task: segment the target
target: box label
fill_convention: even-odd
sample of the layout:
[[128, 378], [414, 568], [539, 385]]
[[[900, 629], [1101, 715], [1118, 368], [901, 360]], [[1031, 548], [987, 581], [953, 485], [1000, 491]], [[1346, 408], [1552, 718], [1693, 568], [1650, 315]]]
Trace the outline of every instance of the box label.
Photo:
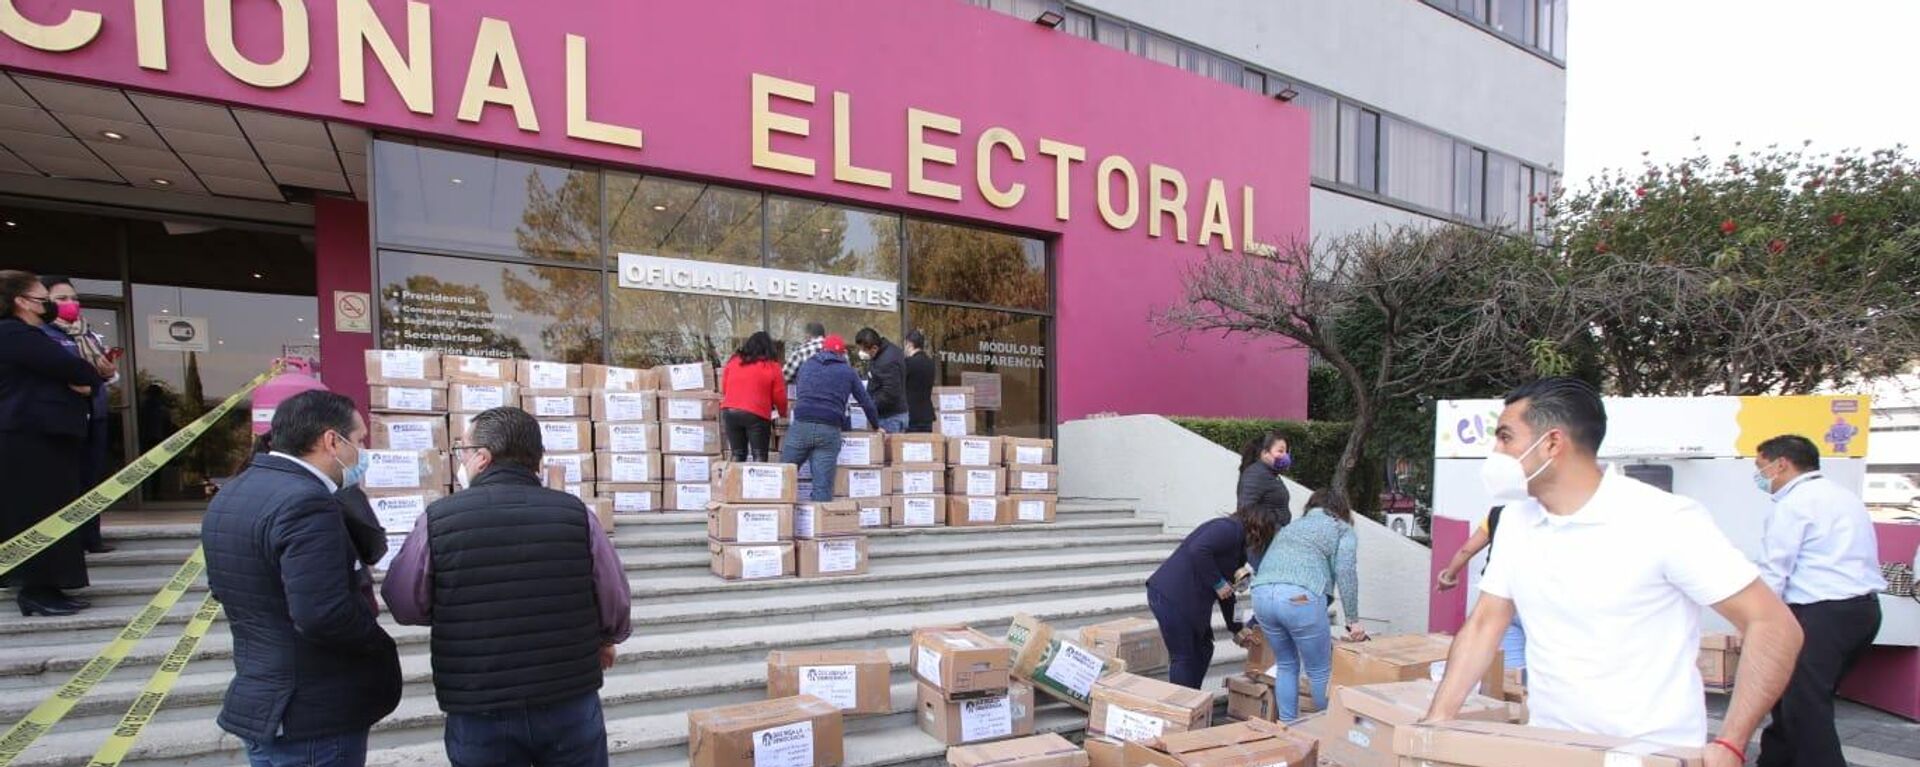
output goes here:
[[943, 436], [952, 437], [967, 436], [966, 413], [941, 413], [940, 418], [940, 429]]
[[668, 420], [701, 420], [703, 416], [703, 401], [695, 399], [668, 399], [666, 403], [666, 412]]
[[838, 539], [819, 542], [819, 572], [825, 573], [857, 572], [859, 565], [859, 553], [856, 539]]
[[670, 426], [668, 449], [674, 451], [699, 451], [704, 449], [706, 441], [706, 432], [703, 427], [696, 425], [675, 424]]
[[672, 365], [668, 367], [668, 377], [670, 390], [679, 391], [698, 390], [704, 388], [704, 378], [703, 365], [699, 363]]
[[1023, 500], [1018, 502], [1017, 518], [1022, 521], [1042, 522], [1046, 521], [1046, 502], [1037, 500]]
[[785, 471], [779, 467], [761, 466], [743, 466], [741, 470], [741, 490], [744, 497], [751, 500], [778, 500], [785, 497]]
[[566, 364], [560, 363], [534, 361], [529, 363], [529, 380], [522, 383], [529, 388], [542, 389], [560, 389], [567, 388], [568, 380]]
[[673, 482], [688, 482], [703, 483], [711, 481], [711, 459], [707, 456], [676, 456]]
[[[564, 467], [564, 480], [569, 483], [574, 483], [582, 481], [584, 456], [578, 455], [556, 456], [550, 455], [543, 458], [542, 466], [558, 465]], [[614, 467], [617, 475], [619, 468], [619, 460], [616, 456]]]
[[960, 445], [960, 455], [958, 465], [975, 466], [990, 465], [992, 461], [992, 443], [987, 440], [961, 440]]
[[535, 410], [534, 414], [538, 417], [573, 417], [581, 414], [576, 412], [575, 399], [569, 396], [535, 396], [534, 400]]
[[1049, 489], [1050, 481], [1050, 475], [1045, 472], [1029, 472], [1021, 471], [1020, 488], [1026, 490], [1044, 491]]
[[977, 498], [968, 500], [968, 522], [994, 522], [997, 518], [997, 501], [991, 498]]
[[880, 496], [882, 484], [881, 471], [876, 469], [864, 469], [860, 470], [849, 470], [848, 475], [848, 498], [871, 498]]
[[815, 764], [813, 722], [809, 720], [753, 733], [753, 767], [811, 767]]
[[647, 437], [647, 426], [642, 424], [613, 424], [609, 426], [609, 443], [608, 449], [617, 452], [646, 452], [654, 449]]
[[605, 379], [605, 388], [612, 390], [632, 390], [638, 388], [638, 369], [609, 367], [604, 369]]
[[1002, 695], [989, 698], [962, 701], [960, 705], [961, 711], [961, 741], [967, 742], [1013, 735], [1010, 696]]
[[424, 411], [432, 411], [432, 390], [425, 388], [401, 387], [388, 387], [387, 392], [387, 408], [395, 410]]
[[654, 510], [655, 505], [652, 491], [618, 491], [613, 494], [614, 507], [617, 512], [644, 512]]
[[702, 510], [711, 502], [711, 484], [676, 484], [676, 508], [684, 510]]
[[419, 453], [387, 450], [368, 450], [369, 466], [363, 482], [368, 489], [402, 488], [418, 488], [421, 484], [422, 473]]
[[990, 496], [995, 494], [997, 489], [996, 484], [997, 472], [990, 470], [968, 470], [967, 475], [966, 494], [977, 496]]
[[575, 496], [583, 501], [587, 501], [588, 497], [585, 486], [580, 484], [569, 484], [563, 486], [563, 491]]
[[863, 528], [885, 527], [886, 510], [882, 508], [859, 508], [859, 526]]
[[1110, 704], [1107, 709], [1106, 733], [1108, 737], [1127, 742], [1147, 742], [1159, 737], [1163, 734], [1166, 724], [1162, 719]]
[[965, 394], [948, 393], [943, 393], [939, 398], [939, 410], [944, 411], [965, 411], [968, 409]]
[[851, 430], [858, 431], [864, 431], [870, 429], [872, 425], [867, 421], [864, 410], [852, 406], [849, 411]]
[[737, 538], [741, 543], [773, 543], [779, 540], [778, 511], [770, 509], [749, 509], [737, 511], [736, 516], [738, 531]]
[[794, 530], [797, 538], [812, 538], [815, 527], [815, 518], [817, 513], [817, 507], [809, 504], [803, 504], [796, 507], [794, 519]]
[[871, 464], [871, 440], [862, 438], [844, 440], [837, 461], [837, 465], [850, 466], [859, 466]]
[[849, 710], [857, 707], [857, 678], [856, 667], [851, 665], [835, 666], [804, 666], [799, 669], [798, 694], [815, 696], [842, 710]]
[[461, 361], [460, 371], [468, 375], [492, 379], [497, 379], [501, 377], [501, 363], [498, 359], [473, 357], [464, 357]]
[[577, 424], [569, 422], [541, 422], [540, 426], [543, 445], [547, 451], [568, 452], [577, 452], [581, 450]]
[[901, 447], [901, 457], [903, 463], [930, 463], [934, 461], [933, 455], [934, 451], [931, 443], [920, 442], [904, 443]]
[[935, 508], [936, 499], [922, 498], [907, 498], [905, 502], [905, 511], [903, 515], [904, 524], [911, 526], [929, 526], [935, 523]]
[[645, 420], [647, 415], [647, 404], [651, 398], [635, 392], [609, 392], [604, 395], [604, 405], [608, 420], [630, 421]]
[[1081, 700], [1088, 700], [1092, 687], [1099, 677], [1104, 665], [1103, 661], [1089, 652], [1070, 642], [1061, 642], [1057, 653], [1048, 667], [1047, 676], [1058, 683]]
[[749, 579], [778, 577], [784, 574], [783, 547], [753, 547], [737, 549], [740, 555], [742, 566], [742, 578]]
[[387, 423], [389, 449], [400, 450], [427, 450], [435, 448], [432, 424], [427, 422], [412, 421]]
[[920, 645], [916, 650], [916, 674], [923, 679], [936, 687], [940, 687], [942, 682], [940, 671], [942, 657], [939, 652]]
[[423, 494], [387, 497], [372, 497], [368, 499], [383, 529], [390, 533], [405, 534], [412, 529], [426, 505]]
[[382, 350], [380, 356], [381, 375], [386, 378], [411, 379], [425, 379], [425, 355], [419, 351], [399, 350]]
[[1347, 735], [1348, 742], [1363, 749], [1371, 748], [1372, 740], [1370, 736], [1358, 728], [1353, 728], [1348, 730]]
[[647, 454], [611, 454], [611, 477], [609, 481], [623, 483], [641, 483], [657, 481], [652, 472], [653, 465]]
[[1036, 446], [1015, 446], [1015, 463], [1020, 464], [1044, 464], [1045, 448]]
[[506, 387], [499, 385], [463, 385], [459, 387], [461, 392], [461, 406], [463, 410], [479, 411], [506, 406]]
[[897, 490], [902, 494], [935, 494], [935, 485], [932, 471], [900, 472], [901, 487]]

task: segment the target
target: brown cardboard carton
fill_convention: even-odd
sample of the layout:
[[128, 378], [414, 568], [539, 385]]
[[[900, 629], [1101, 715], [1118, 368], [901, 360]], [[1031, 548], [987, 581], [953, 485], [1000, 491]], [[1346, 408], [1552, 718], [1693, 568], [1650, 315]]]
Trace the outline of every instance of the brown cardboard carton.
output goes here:
[[822, 767], [836, 767], [844, 761], [844, 724], [842, 710], [810, 694], [688, 712], [689, 767], [753, 767], [770, 764], [815, 765]]
[[835, 465], [842, 467], [878, 467], [886, 464], [887, 456], [884, 435], [878, 432], [849, 432], [843, 434], [842, 445]]
[[1732, 687], [1736, 678], [1741, 651], [1741, 636], [1733, 634], [1702, 634], [1697, 666], [1701, 674], [1704, 686], [1718, 690], [1726, 690]]
[[1088, 754], [1090, 767], [1127, 767], [1125, 756], [1125, 744], [1120, 742], [1107, 739], [1088, 736], [1082, 744]]
[[1166, 669], [1169, 665], [1169, 654], [1156, 621], [1135, 617], [1127, 617], [1083, 627], [1080, 631], [1081, 642], [1096, 651], [1125, 662], [1129, 671], [1138, 674], [1148, 674]]
[[892, 498], [890, 527], [923, 527], [946, 526], [948, 511], [948, 496], [897, 496]]
[[612, 498], [593, 497], [591, 498], [583, 498], [582, 501], [598, 521], [604, 533], [611, 536], [614, 531], [616, 523]]
[[889, 476], [889, 486], [892, 493], [902, 495], [932, 495], [945, 494], [948, 468], [942, 464], [924, 464], [897, 464], [887, 469]]
[[972, 629], [914, 632], [912, 650], [915, 677], [934, 688], [946, 699], [987, 696], [1005, 692], [1010, 684], [1011, 649], [1007, 644]]
[[696, 391], [717, 391], [715, 372], [711, 365], [703, 363], [682, 364], [657, 366], [651, 370], [661, 390], [677, 392]]
[[878, 498], [890, 495], [890, 473], [886, 468], [866, 467], [843, 467], [836, 468], [833, 480], [834, 486], [833, 494], [837, 498], [868, 499]]
[[627, 422], [597, 422], [594, 427], [594, 449], [600, 451], [623, 453], [646, 452], [658, 452], [662, 450], [659, 434], [659, 425], [655, 423]]
[[411, 381], [394, 380], [384, 384], [374, 384], [369, 387], [370, 410], [377, 412], [424, 414], [446, 413], [448, 391], [446, 382], [421, 380]]
[[957, 496], [974, 496], [978, 497], [1003, 495], [1007, 492], [1006, 471], [996, 467], [957, 467], [950, 468], [947, 485], [951, 494]]
[[590, 391], [585, 389], [561, 389], [533, 390], [522, 388], [519, 406], [538, 418], [570, 418], [589, 419], [591, 414], [591, 400]]
[[936, 411], [941, 412], [968, 412], [976, 409], [975, 394], [973, 387], [965, 386], [942, 386], [933, 388], [932, 396]]
[[[797, 499], [796, 467], [791, 464], [775, 463], [725, 463], [718, 470], [714, 489], [716, 500], [728, 503], [774, 503], [793, 504]], [[675, 481], [706, 481], [690, 476], [675, 475]]]
[[793, 506], [778, 504], [737, 504], [715, 503], [708, 509], [708, 535], [711, 540], [738, 543], [773, 543], [793, 540]]
[[1011, 516], [1011, 522], [1015, 524], [1039, 524], [1052, 523], [1056, 520], [1057, 506], [1057, 496], [1050, 495], [1017, 494], [1008, 496], [1008, 505]]
[[979, 429], [977, 416], [975, 412], [943, 412], [937, 414], [936, 425], [936, 433], [949, 438], [955, 438], [978, 434]]
[[590, 416], [595, 422], [646, 423], [658, 421], [658, 397], [655, 391], [625, 391], [593, 390], [590, 400]]
[[1262, 677], [1244, 674], [1237, 674], [1226, 677], [1225, 684], [1228, 694], [1227, 716], [1234, 721], [1256, 720], [1261, 721], [1277, 721], [1277, 706], [1275, 688]]
[[726, 580], [753, 580], [795, 576], [796, 572], [795, 548], [791, 542], [768, 544], [747, 544], [723, 542], [709, 539], [710, 571]]
[[635, 391], [654, 390], [660, 387], [651, 370], [593, 364], [583, 364], [582, 369], [582, 387], [589, 389], [602, 389], [616, 391]]
[[369, 465], [361, 486], [368, 491], [387, 490], [436, 489], [447, 487], [451, 482], [452, 472], [447, 453], [436, 450], [380, 450], [368, 449]]
[[1015, 437], [1003, 437], [1003, 462], [1007, 467], [1046, 465], [1056, 464], [1055, 444], [1053, 440]]
[[470, 431], [472, 421], [477, 414], [473, 413], [448, 413], [447, 417], [449, 422], [448, 426], [450, 439], [457, 443], [462, 441]]
[[419, 350], [393, 350], [371, 349], [363, 353], [368, 383], [380, 383], [397, 380], [408, 381], [443, 379], [442, 357], [440, 352]]
[[1257, 630], [1249, 633], [1249, 641], [1246, 648], [1247, 654], [1243, 667], [1244, 673], [1257, 676], [1271, 676], [1267, 673], [1275, 665], [1276, 659], [1268, 645], [1263, 631]]
[[1007, 641], [1014, 651], [1013, 676], [1034, 685], [1037, 689], [1083, 710], [1091, 709], [1091, 694], [1098, 679], [1124, 671], [1124, 664], [1056, 633], [1051, 626], [1025, 613], [1018, 613], [1009, 627]]
[[712, 483], [663, 483], [662, 488], [663, 507], [670, 510], [687, 511], [705, 511], [707, 506], [712, 502]]
[[[1327, 730], [1338, 734], [1338, 740], [1347, 747], [1372, 753], [1366, 756], [1348, 753], [1349, 760], [1375, 759], [1390, 762], [1396, 755], [1394, 750], [1395, 730], [1414, 724], [1425, 716], [1438, 685], [1429, 679], [1412, 681], [1337, 688], [1331, 693], [1329, 709], [1325, 717]], [[1514, 710], [1508, 703], [1479, 695], [1469, 695], [1463, 703], [1457, 719], [1507, 723], [1513, 720]], [[1331, 751], [1348, 752], [1349, 748], [1331, 747]]]
[[1503, 684], [1503, 699], [1510, 703], [1526, 704], [1527, 694], [1525, 682], [1525, 670], [1516, 668], [1505, 669]]
[[450, 412], [465, 413], [479, 413], [494, 408], [511, 406], [517, 407], [521, 404], [519, 384], [502, 382], [472, 382], [456, 380], [448, 383], [447, 406]]
[[960, 700], [946, 700], [938, 689], [922, 682], [916, 685], [917, 723], [922, 731], [949, 746], [1005, 738], [1033, 735], [1035, 721], [1035, 705], [1033, 687], [1015, 682], [1003, 693], [990, 696]]
[[858, 535], [862, 528], [859, 509], [854, 501], [833, 501], [829, 502], [797, 504], [794, 511], [794, 536], [800, 539], [828, 538]]
[[616, 513], [654, 512], [663, 510], [662, 488], [658, 483], [599, 483], [596, 487], [597, 495], [611, 500]]
[[709, 421], [693, 422], [674, 421], [661, 423], [661, 438], [665, 453], [674, 454], [699, 455], [719, 455], [722, 449], [721, 434], [718, 423]]
[[369, 504], [384, 530], [390, 535], [406, 535], [413, 529], [419, 517], [424, 513], [427, 506], [445, 496], [445, 492], [438, 488], [411, 490], [383, 490], [366, 492]]
[[805, 694], [824, 700], [846, 714], [871, 714], [882, 715], [891, 713], [891, 662], [885, 649], [864, 650], [776, 650], [769, 653], [767, 664], [767, 695], [771, 699]]
[[686, 483], [714, 483], [719, 477], [719, 469], [726, 465], [721, 456], [707, 455], [663, 455], [662, 472], [666, 481]]
[[593, 447], [593, 429], [591, 421], [584, 418], [574, 419], [542, 420], [538, 424], [541, 434], [544, 451], [564, 453], [592, 451]]
[[1203, 729], [1210, 725], [1214, 699], [1212, 694], [1129, 673], [1118, 673], [1099, 679], [1093, 686], [1088, 731], [1091, 735], [1127, 742], [1148, 741], [1168, 734]]
[[707, 391], [693, 391], [679, 392], [668, 391], [660, 393], [659, 409], [660, 419], [664, 422], [697, 421], [717, 421], [719, 416], [721, 398], [719, 394]]
[[[1366, 642], [1335, 642], [1332, 662], [1332, 676], [1330, 688], [1433, 678], [1444, 667], [1436, 668], [1434, 664], [1445, 663], [1453, 638], [1443, 634], [1425, 634], [1376, 637]], [[1476, 693], [1497, 699], [1503, 697], [1504, 679], [1502, 656], [1497, 652]]]
[[374, 412], [368, 417], [369, 439], [369, 448], [385, 450], [448, 450], [451, 446], [446, 417], [441, 415], [416, 415]]
[[1491, 722], [1461, 721], [1435, 725], [1410, 725], [1395, 729], [1394, 748], [1402, 763], [1448, 767], [1491, 765], [1551, 765], [1555, 767], [1613, 767], [1622, 763], [1645, 767], [1699, 767], [1703, 763], [1701, 748], [1670, 747], [1612, 737]]
[[1174, 733], [1142, 741], [1129, 742], [1125, 747], [1127, 765], [1143, 767], [1243, 767], [1251, 765], [1315, 765], [1319, 763], [1318, 745], [1313, 737], [1289, 729], [1278, 724], [1261, 721], [1248, 721], [1184, 732]]
[[507, 382], [517, 382], [517, 369], [516, 360], [509, 358], [451, 355], [442, 355], [442, 371], [445, 378], [459, 380]]
[[954, 747], [947, 751], [947, 764], [951, 767], [1091, 767], [1089, 757], [1086, 751], [1057, 734], [1046, 734], [991, 743]]
[[974, 497], [957, 495], [948, 497], [947, 525], [954, 527], [981, 526], [996, 526], [1009, 524], [1010, 514], [1006, 497]]
[[804, 578], [853, 576], [867, 573], [869, 565], [868, 540], [866, 536], [857, 536], [800, 540], [796, 542], [798, 569], [799, 576]]
[[655, 483], [665, 481], [662, 466], [663, 457], [657, 453], [626, 453], [594, 452], [595, 481], [615, 483]]
[[961, 467], [999, 467], [1004, 457], [1000, 439], [995, 437], [975, 436], [954, 437], [949, 440], [947, 450], [947, 461], [950, 466]]
[[885, 436], [890, 464], [945, 464], [947, 437], [937, 434], [916, 433], [912, 434], [889, 434]]
[[1006, 477], [1005, 481], [1008, 492], [1027, 493], [1058, 493], [1058, 466], [1039, 466], [1029, 465], [1005, 470]]
[[581, 499], [584, 502], [589, 502], [598, 497], [596, 493], [597, 483], [590, 482], [574, 483], [562, 483], [555, 488]]
[[887, 498], [864, 499], [844, 501], [853, 505], [857, 511], [859, 527], [863, 530], [890, 527], [895, 498]]
[[599, 476], [594, 453], [572, 453], [566, 454], [546, 453], [541, 461], [543, 466], [560, 466], [563, 472], [564, 482], [569, 484], [598, 481]]
[[578, 364], [521, 359], [516, 361], [516, 380], [520, 386], [529, 389], [583, 389], [582, 367]]

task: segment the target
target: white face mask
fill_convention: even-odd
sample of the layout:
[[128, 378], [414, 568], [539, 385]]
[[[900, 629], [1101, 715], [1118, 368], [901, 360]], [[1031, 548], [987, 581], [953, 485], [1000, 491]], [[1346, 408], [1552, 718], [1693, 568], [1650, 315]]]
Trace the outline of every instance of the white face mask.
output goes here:
[[464, 461], [459, 464], [456, 474], [457, 484], [460, 489], [466, 489], [470, 487], [471, 481], [470, 471]]
[[1530, 498], [1529, 483], [1547, 469], [1552, 463], [1550, 459], [1529, 475], [1525, 470], [1522, 461], [1546, 439], [1544, 433], [1518, 458], [1502, 453], [1495, 452], [1484, 461], [1481, 472], [1483, 486], [1492, 502], [1497, 504], [1520, 503]]

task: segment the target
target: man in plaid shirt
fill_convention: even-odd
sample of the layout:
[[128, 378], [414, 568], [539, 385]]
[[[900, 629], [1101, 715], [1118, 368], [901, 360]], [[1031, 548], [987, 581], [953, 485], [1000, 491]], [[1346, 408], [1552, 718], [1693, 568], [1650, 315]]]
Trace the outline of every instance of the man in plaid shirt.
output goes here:
[[789, 353], [783, 365], [783, 373], [785, 381], [791, 384], [796, 382], [796, 378], [802, 365], [822, 350], [826, 331], [823, 324], [818, 322], [809, 322], [805, 329], [809, 339], [798, 346], [793, 352]]

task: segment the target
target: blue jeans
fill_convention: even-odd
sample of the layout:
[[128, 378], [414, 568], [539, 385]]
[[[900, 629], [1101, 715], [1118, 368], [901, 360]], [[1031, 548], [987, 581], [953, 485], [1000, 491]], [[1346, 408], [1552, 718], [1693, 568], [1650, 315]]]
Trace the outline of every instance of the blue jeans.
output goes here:
[[449, 713], [446, 718], [445, 746], [449, 761], [456, 767], [524, 767], [528, 765], [547, 767], [605, 767], [609, 761], [608, 744], [600, 696], [597, 691], [571, 699], [537, 707], [518, 707], [479, 713]]
[[835, 470], [842, 443], [842, 432], [838, 427], [804, 421], [795, 421], [790, 426], [781, 446], [781, 462], [808, 466], [811, 474], [810, 502], [827, 502], [832, 500]]
[[1526, 665], [1526, 642], [1524, 629], [1517, 615], [1502, 636], [1500, 647], [1503, 653], [1503, 666], [1507, 669], [1524, 669]]
[[253, 767], [364, 767], [366, 761], [369, 731], [360, 731], [303, 740], [279, 740], [260, 742], [243, 739], [249, 764]]
[[894, 415], [881, 416], [878, 427], [890, 434], [906, 433], [909, 421], [909, 413], [902, 412]]
[[1270, 583], [1256, 586], [1253, 591], [1256, 620], [1263, 631], [1276, 660], [1276, 700], [1280, 722], [1291, 723], [1300, 717], [1298, 696], [1291, 693], [1304, 665], [1315, 707], [1325, 710], [1331, 670], [1332, 636], [1327, 611], [1326, 595], [1312, 593], [1294, 584]]

